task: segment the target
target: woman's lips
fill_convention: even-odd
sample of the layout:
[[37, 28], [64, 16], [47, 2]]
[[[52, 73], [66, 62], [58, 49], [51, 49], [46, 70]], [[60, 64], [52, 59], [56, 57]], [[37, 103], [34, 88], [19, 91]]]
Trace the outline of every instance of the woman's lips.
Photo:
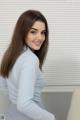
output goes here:
[[34, 44], [39, 46], [39, 44], [40, 46], [42, 42], [40, 41], [37, 41], [33, 42]]

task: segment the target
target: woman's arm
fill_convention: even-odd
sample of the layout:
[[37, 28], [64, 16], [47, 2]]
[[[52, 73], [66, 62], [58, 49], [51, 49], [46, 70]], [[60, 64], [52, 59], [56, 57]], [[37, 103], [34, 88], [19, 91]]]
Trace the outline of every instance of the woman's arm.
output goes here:
[[33, 100], [34, 91], [36, 79], [36, 75], [38, 66], [38, 62], [36, 60], [32, 59], [32, 60], [25, 61], [28, 63], [24, 63], [22, 66], [22, 69], [20, 74], [19, 77], [18, 95], [17, 102], [17, 109], [21, 112], [23, 113], [31, 119], [34, 120], [54, 120], [55, 118], [53, 114], [49, 112], [44, 109], [43, 109], [36, 104]]

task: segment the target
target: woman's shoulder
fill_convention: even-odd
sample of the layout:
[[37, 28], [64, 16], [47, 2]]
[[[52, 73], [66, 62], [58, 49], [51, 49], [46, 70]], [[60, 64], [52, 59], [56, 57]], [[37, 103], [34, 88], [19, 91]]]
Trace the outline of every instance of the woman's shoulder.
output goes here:
[[36, 57], [35, 53], [33, 53], [31, 49], [28, 47], [26, 48], [24, 48], [22, 53], [21, 54], [18, 58], [16, 62], [19, 64], [23, 64], [22, 65], [24, 64], [35, 63], [35, 62], [39, 64], [39, 60], [37, 56]]
[[[10, 73], [13, 73], [19, 74], [20, 71], [24, 68], [31, 68], [35, 67], [38, 68], [39, 66], [39, 60], [37, 56], [32, 52], [33, 51], [29, 49], [31, 48], [26, 48], [28, 49], [24, 50], [23, 51], [17, 59], [13, 67], [13, 68]], [[12, 74], [10, 74], [10, 75], [11, 75]]]

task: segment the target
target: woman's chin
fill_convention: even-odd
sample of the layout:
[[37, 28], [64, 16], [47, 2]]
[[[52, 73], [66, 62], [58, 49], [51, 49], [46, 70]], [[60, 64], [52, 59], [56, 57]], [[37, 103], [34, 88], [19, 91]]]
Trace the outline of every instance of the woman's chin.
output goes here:
[[40, 48], [40, 46], [38, 47], [31, 48], [34, 50], [39, 50]]

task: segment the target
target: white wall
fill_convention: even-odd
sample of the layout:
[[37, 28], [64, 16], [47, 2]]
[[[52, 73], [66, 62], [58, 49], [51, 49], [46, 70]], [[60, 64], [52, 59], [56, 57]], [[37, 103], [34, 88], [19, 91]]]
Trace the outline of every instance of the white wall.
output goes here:
[[14, 1], [8, 0], [0, 0], [0, 62], [3, 54], [10, 42], [14, 27], [17, 20], [20, 14], [24, 11], [30, 9], [36, 9], [41, 11], [46, 17], [48, 21], [49, 25], [50, 36], [49, 38], [50, 44], [46, 62], [45, 62], [43, 70], [44, 70], [44, 74], [45, 78], [47, 81], [47, 88], [49, 88], [49, 90], [55, 89], [64, 90], [71, 90], [75, 87], [79, 85], [80, 85], [80, 1], [78, 0], [33, 0], [12, 0]]

